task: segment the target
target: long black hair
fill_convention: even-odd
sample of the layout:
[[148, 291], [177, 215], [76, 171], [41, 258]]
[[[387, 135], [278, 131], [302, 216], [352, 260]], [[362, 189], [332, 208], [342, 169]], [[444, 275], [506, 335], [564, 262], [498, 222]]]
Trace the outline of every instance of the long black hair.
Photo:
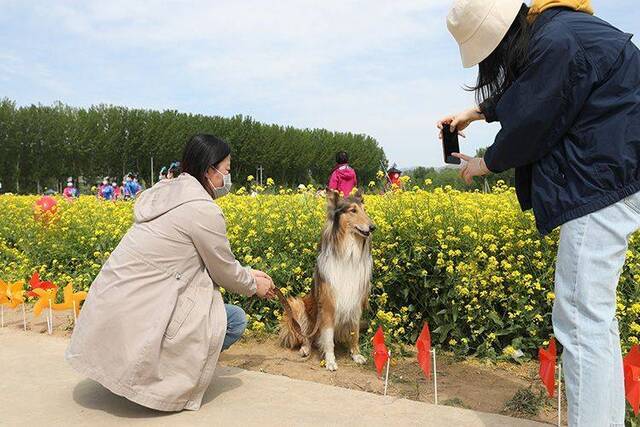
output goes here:
[[530, 24], [528, 20], [529, 7], [524, 3], [508, 31], [496, 49], [485, 59], [479, 65], [479, 72], [476, 86], [467, 88], [467, 90], [474, 91], [477, 103], [480, 104], [489, 98], [493, 98], [497, 102], [502, 95], [518, 77], [527, 64], [530, 36]]
[[347, 152], [343, 151], [341, 151], [336, 154], [336, 163], [339, 164], [343, 164], [348, 163], [349, 160]]
[[195, 134], [188, 142], [185, 147], [181, 163], [182, 171], [187, 173], [196, 178], [207, 191], [211, 194], [211, 189], [206, 177], [209, 167], [215, 167], [231, 154], [231, 148], [226, 142], [212, 135], [206, 134]]

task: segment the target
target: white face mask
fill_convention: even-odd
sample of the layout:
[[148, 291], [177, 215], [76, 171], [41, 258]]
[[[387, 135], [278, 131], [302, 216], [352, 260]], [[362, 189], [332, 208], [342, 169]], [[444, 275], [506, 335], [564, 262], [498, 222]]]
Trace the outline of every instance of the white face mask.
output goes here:
[[224, 183], [222, 187], [217, 187], [213, 184], [209, 178], [207, 178], [210, 185], [213, 190], [213, 194], [215, 199], [221, 198], [229, 193], [231, 189], [232, 184], [231, 177], [231, 173], [225, 174], [221, 173], [217, 168], [214, 168], [215, 171], [220, 174], [223, 178], [223, 183]]

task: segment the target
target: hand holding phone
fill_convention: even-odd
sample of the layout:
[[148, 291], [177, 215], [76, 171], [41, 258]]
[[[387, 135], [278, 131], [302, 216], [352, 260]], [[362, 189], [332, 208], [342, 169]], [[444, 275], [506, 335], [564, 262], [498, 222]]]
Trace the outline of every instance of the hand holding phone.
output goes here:
[[457, 131], [456, 133], [451, 132], [449, 124], [443, 124], [442, 133], [443, 149], [444, 159], [445, 163], [458, 165], [461, 164], [461, 160], [458, 158], [453, 156], [452, 153], [460, 153], [458, 135]]

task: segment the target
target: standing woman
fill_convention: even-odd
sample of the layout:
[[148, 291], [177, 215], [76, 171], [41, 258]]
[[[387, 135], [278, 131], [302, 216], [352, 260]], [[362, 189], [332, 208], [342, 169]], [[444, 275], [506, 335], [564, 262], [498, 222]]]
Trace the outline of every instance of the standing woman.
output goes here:
[[629, 238], [640, 226], [640, 53], [631, 40], [632, 36], [593, 16], [588, 0], [533, 0], [532, 11], [519, 0], [456, 0], [448, 19], [448, 27], [459, 45], [464, 67], [479, 65], [479, 78], [475, 89], [479, 107], [443, 119], [437, 124], [449, 123], [454, 130], [462, 131], [474, 120], [499, 121], [502, 128], [482, 159], [459, 155], [466, 162], [460, 174], [469, 184], [473, 177], [516, 168], [516, 193], [523, 209], [533, 209], [539, 231], [545, 235], [561, 225], [555, 280], [555, 300], [553, 310], [554, 333], [564, 347], [563, 358], [570, 426], [620, 426], [624, 425], [625, 407], [622, 360], [618, 324], [616, 318], [616, 288], [625, 257]]
[[135, 203], [134, 214], [135, 222], [106, 262], [91, 286], [65, 357], [76, 370], [101, 384], [113, 392], [141, 405], [163, 411], [197, 410], [212, 379], [220, 352], [239, 339], [246, 325], [246, 315], [239, 307], [223, 304], [220, 287], [238, 294], [268, 298], [273, 297], [272, 280], [265, 273], [242, 267], [233, 255], [226, 234], [225, 220], [216, 200], [228, 193], [231, 186], [231, 165], [230, 148], [225, 142], [211, 135], [196, 135], [186, 144], [182, 164], [184, 173], [172, 180], [164, 180], [142, 194]]

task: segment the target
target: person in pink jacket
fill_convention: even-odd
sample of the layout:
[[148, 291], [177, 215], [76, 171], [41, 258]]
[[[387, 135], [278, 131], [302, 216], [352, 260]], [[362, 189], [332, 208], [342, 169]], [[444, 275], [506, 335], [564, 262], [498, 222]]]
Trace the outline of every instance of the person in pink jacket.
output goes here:
[[328, 189], [337, 191], [346, 196], [350, 195], [352, 191], [357, 185], [357, 178], [355, 170], [348, 165], [349, 160], [347, 152], [341, 151], [336, 154], [336, 165], [332, 171], [329, 181]]

